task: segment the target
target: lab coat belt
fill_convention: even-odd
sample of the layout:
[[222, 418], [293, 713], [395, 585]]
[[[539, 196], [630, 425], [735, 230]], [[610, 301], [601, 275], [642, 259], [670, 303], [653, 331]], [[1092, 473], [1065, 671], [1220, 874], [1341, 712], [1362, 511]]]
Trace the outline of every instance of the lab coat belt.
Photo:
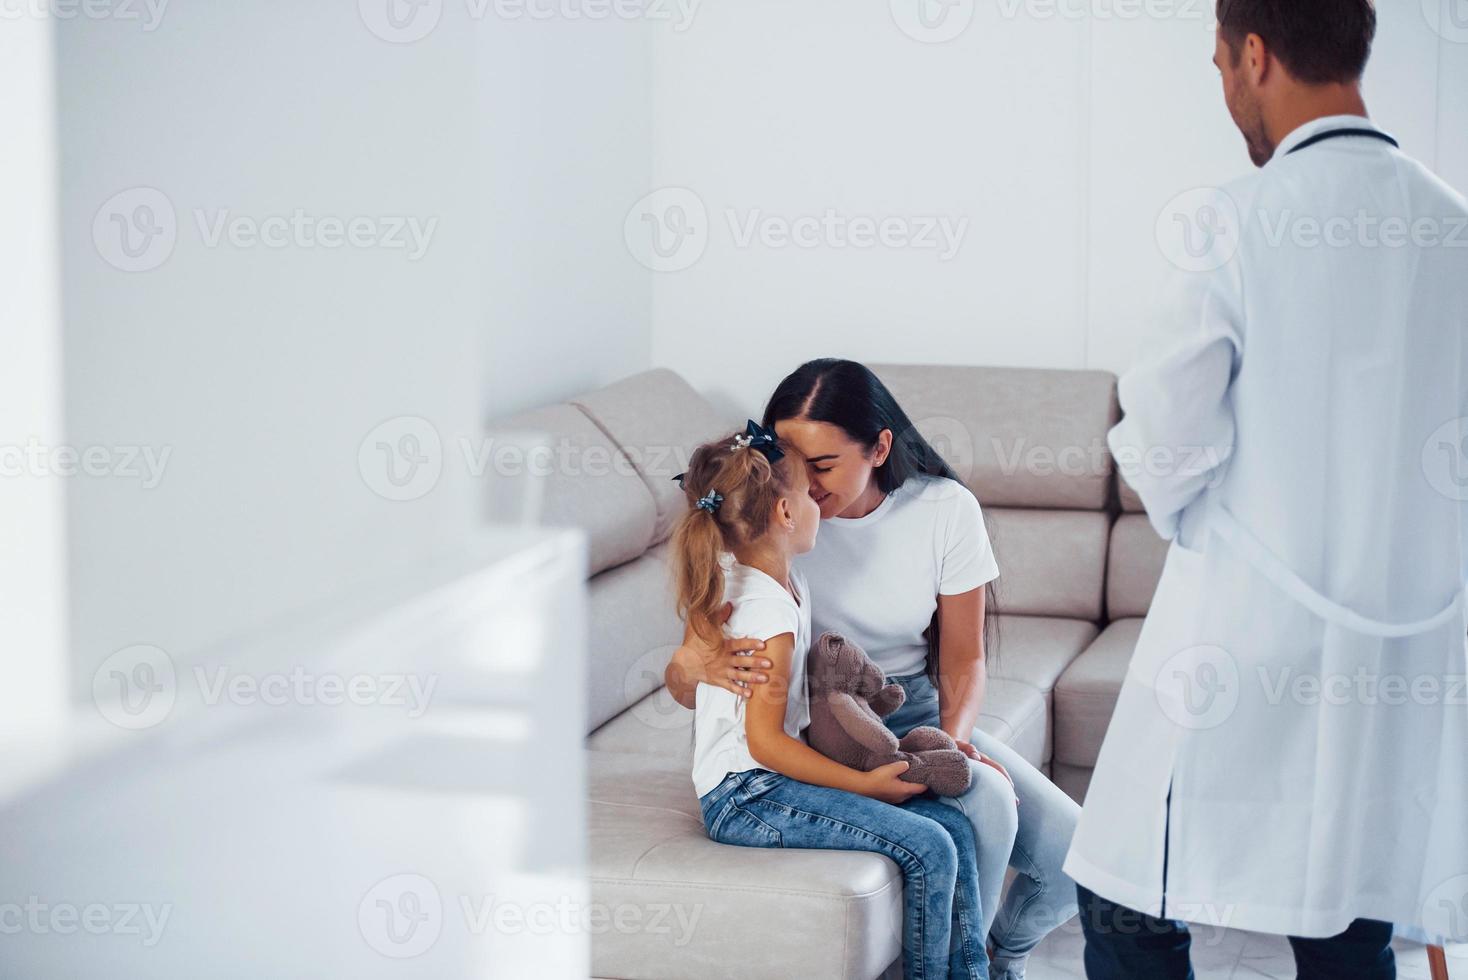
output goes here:
[[1384, 638], [1401, 638], [1419, 635], [1440, 628], [1461, 614], [1468, 599], [1465, 588], [1460, 587], [1450, 604], [1440, 612], [1426, 619], [1407, 623], [1391, 623], [1367, 617], [1321, 594], [1297, 575], [1261, 542], [1223, 505], [1212, 507], [1210, 524], [1213, 530], [1253, 567], [1283, 592], [1320, 618], [1360, 634]]

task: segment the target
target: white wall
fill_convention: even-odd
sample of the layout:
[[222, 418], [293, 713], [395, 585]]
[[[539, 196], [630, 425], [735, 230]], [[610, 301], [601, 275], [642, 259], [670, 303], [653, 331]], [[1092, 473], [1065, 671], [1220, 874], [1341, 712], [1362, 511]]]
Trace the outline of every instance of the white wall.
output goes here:
[[[119, 474], [66, 480], [76, 693], [86, 692], [95, 666], [119, 647], [146, 642], [182, 656], [286, 621], [399, 566], [452, 547], [485, 513], [486, 488], [463, 456], [487, 418], [548, 402], [660, 362], [680, 370], [730, 411], [755, 412], [780, 376], [804, 358], [834, 353], [870, 360], [1125, 368], [1165, 265], [1151, 237], [1156, 214], [1176, 192], [1245, 172], [1249, 165], [1217, 95], [1209, 18], [1070, 16], [1078, 0], [964, 0], [932, 31], [913, 18], [918, 0], [855, 5], [839, 0], [724, 0], [658, 6], [671, 23], [574, 19], [557, 3], [549, 20], [514, 16], [517, 5], [448, 0], [394, 7], [438, 19], [412, 44], [385, 20], [386, 3], [260, 3], [129, 5], [158, 23], [83, 15], [56, 23], [67, 444], [168, 456], [159, 485]], [[1369, 87], [1375, 115], [1460, 187], [1468, 187], [1468, 45], [1435, 35], [1417, 0], [1381, 0], [1383, 31]], [[386, 248], [210, 245], [195, 221], [230, 216], [407, 217], [438, 222], [421, 260]], [[738, 245], [736, 234], [751, 217], [786, 222], [831, 211], [839, 220], [907, 221], [898, 234], [924, 232], [924, 218], [968, 223], [956, 256], [937, 248]], [[431, 422], [441, 475], [411, 501], [385, 500], [374, 453], [416, 433], [406, 415]], [[138, 217], [139, 187], [159, 190], [176, 217], [174, 247], [157, 267], [128, 272], [113, 220]], [[686, 247], [661, 257], [646, 251], [647, 217], [675, 232], [680, 216], [695, 222]], [[60, 425], [40, 388], [41, 427]], [[633, 202], [662, 187], [686, 188], [638, 207]], [[1185, 13], [1209, 12], [1208, 0], [1177, 0]], [[946, 27], [964, 29], [945, 43], [924, 43]], [[43, 268], [31, 294], [44, 304]], [[1100, 12], [1132, 0], [1094, 0]]]
[[[6, 21], [0, 39], [0, 133], [0, 267], [7, 271], [0, 295], [0, 333], [5, 351], [0, 357], [0, 638], [0, 729], [8, 739], [25, 735], [47, 738], [64, 716], [66, 676], [65, 501], [63, 483], [29, 461], [30, 446], [51, 447], [64, 442], [61, 388], [61, 332], [58, 259], [56, 242], [54, 97], [51, 24], [41, 17]], [[25, 751], [8, 750], [0, 768], [8, 770], [34, 749], [28, 745]]]
[[[413, 44], [384, 26], [386, 1], [256, 3], [174, 3], [152, 31], [136, 22], [80, 17], [58, 24], [66, 406], [72, 443], [171, 454], [158, 486], [119, 476], [74, 479], [68, 486], [77, 695], [87, 694], [96, 664], [123, 646], [151, 643], [179, 657], [292, 620], [368, 582], [455, 546], [484, 517], [486, 487], [471, 474], [461, 446], [478, 440], [486, 419], [557, 399], [649, 366], [650, 284], [622, 242], [620, 216], [650, 180], [649, 54], [645, 24], [510, 21], [465, 0], [394, 9], [441, 16], [436, 28]], [[222, 210], [253, 220], [300, 211], [315, 218], [410, 216], [438, 223], [422, 258], [381, 247], [315, 247], [287, 232], [284, 248], [211, 243], [195, 223]], [[426, 419], [439, 439], [440, 474], [399, 502], [380, 495], [387, 463], [374, 442], [396, 449], [415, 423], [391, 423], [358, 451], [378, 424], [404, 416]], [[129, 272], [114, 220], [138, 217], [139, 186], [163, 191], [176, 216], [176, 242], [158, 267]]]
[[[1223, 106], [1213, 55], [1213, 0], [959, 0], [933, 33], [914, 18], [920, 3], [934, 16], [946, 8], [936, 0], [857, 4], [839, 0], [709, 0], [686, 32], [656, 38], [654, 186], [691, 189], [709, 213], [706, 247], [691, 268], [657, 273], [654, 283], [653, 358], [683, 372], [732, 411], [755, 412], [781, 375], [809, 356], [837, 355], [866, 360], [1126, 369], [1146, 324], [1153, 292], [1168, 268], [1153, 236], [1156, 219], [1176, 194], [1245, 174], [1252, 166]], [[1468, 189], [1468, 47], [1434, 32], [1423, 3], [1458, 4], [1459, 21], [1468, 21], [1465, 0], [1379, 0], [1380, 37], [1367, 80], [1369, 106], [1377, 120], [1460, 189]], [[744, 219], [753, 208], [789, 219], [834, 208], [845, 216], [947, 215], [971, 222], [962, 250], [950, 262], [925, 249], [738, 246], [726, 221], [731, 207]], [[952, 40], [928, 43], [965, 23]]]

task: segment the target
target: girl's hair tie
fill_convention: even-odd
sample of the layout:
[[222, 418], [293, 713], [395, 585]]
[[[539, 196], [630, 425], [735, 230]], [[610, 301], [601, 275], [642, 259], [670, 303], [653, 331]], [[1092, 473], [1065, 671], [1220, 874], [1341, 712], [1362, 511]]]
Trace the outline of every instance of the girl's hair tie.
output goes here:
[[717, 514], [719, 508], [724, 500], [724, 496], [715, 491], [711, 490], [696, 502], [696, 507], [713, 515]]

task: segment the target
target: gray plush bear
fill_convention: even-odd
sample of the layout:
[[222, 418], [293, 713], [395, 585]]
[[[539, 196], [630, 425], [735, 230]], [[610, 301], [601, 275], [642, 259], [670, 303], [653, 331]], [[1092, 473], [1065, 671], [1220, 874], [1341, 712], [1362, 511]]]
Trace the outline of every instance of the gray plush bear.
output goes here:
[[883, 673], [861, 648], [836, 633], [823, 633], [809, 653], [808, 664], [810, 723], [806, 733], [809, 744], [825, 756], [850, 767], [866, 772], [896, 761], [908, 761], [910, 768], [899, 778], [924, 785], [940, 796], [959, 796], [970, 788], [972, 777], [969, 760], [950, 736], [934, 726], [918, 727], [899, 741], [882, 721], [905, 703], [905, 692], [898, 684], [886, 684]]

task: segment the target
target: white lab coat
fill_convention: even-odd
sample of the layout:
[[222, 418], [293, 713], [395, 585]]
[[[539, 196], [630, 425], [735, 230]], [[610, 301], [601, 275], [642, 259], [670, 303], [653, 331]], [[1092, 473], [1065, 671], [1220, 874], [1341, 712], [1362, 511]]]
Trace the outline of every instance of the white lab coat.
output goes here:
[[[1386, 920], [1428, 937], [1468, 940], [1468, 659], [1464, 590], [1468, 577], [1468, 429], [1453, 424], [1468, 412], [1468, 203], [1405, 154], [1373, 138], [1336, 138], [1286, 155], [1303, 140], [1324, 130], [1371, 125], [1362, 118], [1316, 119], [1289, 136], [1265, 168], [1225, 188], [1211, 214], [1219, 267], [1180, 274], [1164, 337], [1120, 383], [1124, 419], [1108, 437], [1124, 477], [1138, 492], [1156, 529], [1173, 543], [1098, 761], [1065, 871], [1096, 893], [1155, 916], [1308, 938], [1335, 935], [1358, 917]], [[1383, 223], [1373, 246], [1370, 216], [1434, 220], [1445, 234], [1434, 244], [1427, 221], [1405, 244]], [[1309, 220], [1352, 219], [1349, 233], [1334, 222], [1333, 245], [1312, 238]]]

